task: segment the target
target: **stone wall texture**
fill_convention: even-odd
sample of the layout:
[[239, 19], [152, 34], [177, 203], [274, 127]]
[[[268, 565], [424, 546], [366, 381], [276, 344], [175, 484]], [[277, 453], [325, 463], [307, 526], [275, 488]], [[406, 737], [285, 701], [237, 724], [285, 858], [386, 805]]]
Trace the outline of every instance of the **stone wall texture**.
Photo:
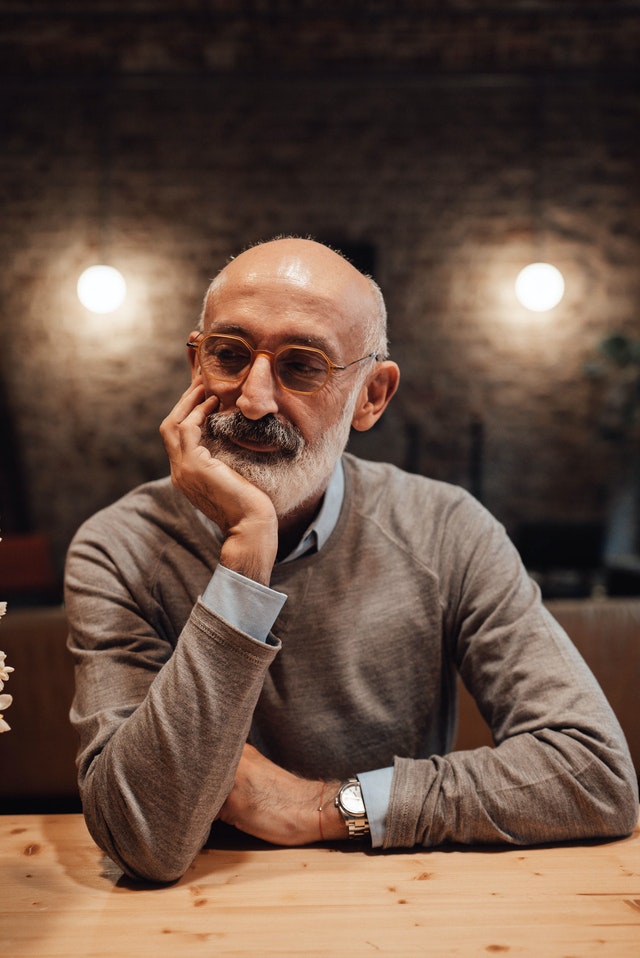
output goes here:
[[[211, 275], [246, 244], [284, 232], [310, 235], [350, 248], [367, 243], [389, 307], [391, 349], [403, 372], [402, 389], [377, 428], [353, 439], [352, 450], [471, 488], [513, 533], [522, 521], [600, 520], [630, 453], [602, 439], [599, 430], [609, 387], [584, 373], [602, 338], [616, 331], [640, 336], [640, 3], [322, 2], [129, 2], [88, 2], [0, 3], [0, 256], [0, 397], [2, 407], [1, 530], [39, 529], [51, 535], [59, 568], [70, 537], [82, 519], [138, 483], [168, 471], [157, 426], [188, 381], [184, 343]], [[128, 300], [115, 314], [95, 318], [80, 305], [74, 288], [81, 270], [101, 259], [120, 267], [128, 283]], [[547, 314], [528, 313], [515, 299], [513, 284], [520, 267], [542, 258], [564, 272], [567, 295]]]

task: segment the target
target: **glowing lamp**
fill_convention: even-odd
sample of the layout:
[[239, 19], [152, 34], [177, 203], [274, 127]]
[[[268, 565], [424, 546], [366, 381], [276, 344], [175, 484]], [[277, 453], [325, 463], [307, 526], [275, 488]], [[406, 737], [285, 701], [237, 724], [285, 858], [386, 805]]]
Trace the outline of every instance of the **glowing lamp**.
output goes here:
[[517, 299], [527, 309], [537, 312], [544, 312], [553, 309], [561, 300], [564, 294], [565, 285], [563, 275], [556, 267], [547, 263], [538, 262], [526, 266], [519, 274], [516, 280], [515, 289]]
[[121, 273], [112, 266], [96, 265], [85, 270], [80, 277], [77, 284], [77, 293], [80, 301], [89, 311], [100, 314], [105, 314], [113, 312], [119, 308], [126, 296], [126, 283]]

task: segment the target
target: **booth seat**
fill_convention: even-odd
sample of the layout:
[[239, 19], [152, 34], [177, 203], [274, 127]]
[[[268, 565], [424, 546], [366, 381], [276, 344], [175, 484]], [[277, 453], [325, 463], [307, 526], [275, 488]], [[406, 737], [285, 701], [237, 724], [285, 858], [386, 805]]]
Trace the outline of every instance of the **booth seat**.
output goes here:
[[[640, 598], [601, 598], [595, 599], [548, 599], [544, 604], [569, 635], [599, 682], [622, 727], [628, 742], [636, 772], [640, 777], [640, 709], [638, 705], [638, 691], [640, 680]], [[493, 744], [490, 732], [478, 711], [475, 702], [460, 683], [459, 708], [459, 723], [456, 748], [463, 749]]]
[[[68, 715], [73, 693], [73, 663], [66, 647], [67, 625], [64, 610], [61, 606], [28, 609], [10, 608], [0, 623], [0, 646], [7, 654], [7, 663], [16, 669], [5, 689], [13, 695], [13, 705], [4, 713], [12, 731], [0, 736], [0, 812], [41, 811], [70, 811], [79, 809], [75, 766], [76, 736], [69, 723]], [[626, 734], [636, 769], [640, 772], [640, 710], [637, 705], [640, 685], [640, 599], [610, 599], [548, 600], [546, 605], [567, 631], [600, 682]], [[470, 696], [461, 685], [460, 691], [459, 724], [456, 748], [463, 749], [492, 744], [490, 733]]]

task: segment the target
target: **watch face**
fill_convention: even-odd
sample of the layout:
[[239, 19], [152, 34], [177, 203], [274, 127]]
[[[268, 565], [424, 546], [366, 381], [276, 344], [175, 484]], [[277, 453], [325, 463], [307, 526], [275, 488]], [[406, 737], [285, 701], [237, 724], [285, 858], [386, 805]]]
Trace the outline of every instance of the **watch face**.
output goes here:
[[356, 783], [345, 785], [341, 790], [340, 795], [340, 805], [350, 814], [358, 816], [365, 814], [365, 809], [362, 797], [360, 784]]

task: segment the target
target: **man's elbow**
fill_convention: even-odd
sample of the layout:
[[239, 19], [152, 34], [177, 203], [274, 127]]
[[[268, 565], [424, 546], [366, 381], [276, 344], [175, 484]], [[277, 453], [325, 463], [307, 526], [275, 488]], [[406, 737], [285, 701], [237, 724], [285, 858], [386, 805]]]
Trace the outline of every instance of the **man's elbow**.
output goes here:
[[638, 822], [639, 803], [638, 786], [638, 779], [635, 773], [620, 784], [617, 796], [612, 803], [611, 818], [612, 834], [627, 835], [633, 831]]
[[134, 881], [167, 885], [180, 879], [190, 867], [201, 846], [196, 846], [192, 852], [185, 841], [156, 840], [148, 827], [139, 820], [135, 823], [109, 823], [99, 808], [85, 806], [84, 815], [88, 830], [98, 846], [126, 876]]
[[127, 876], [134, 881], [161, 885], [168, 885], [176, 882], [185, 874], [192, 861], [181, 861], [169, 862], [157, 859], [146, 853], [128, 861], [121, 860], [117, 862]]
[[171, 884], [179, 880], [191, 866], [194, 856], [185, 855], [179, 848], [174, 853], [168, 852], [166, 848], [155, 849], [139, 841], [128, 843], [126, 849], [120, 849], [117, 844], [109, 840], [105, 841], [103, 836], [93, 837], [104, 852], [128, 878], [138, 883], [142, 882], [163, 885]]
[[639, 803], [638, 776], [630, 759], [625, 757], [621, 762], [606, 765], [606, 775], [598, 787], [595, 782], [583, 782], [583, 786], [588, 794], [594, 817], [600, 823], [599, 835], [593, 837], [621, 837], [630, 834], [634, 829], [638, 821]]

